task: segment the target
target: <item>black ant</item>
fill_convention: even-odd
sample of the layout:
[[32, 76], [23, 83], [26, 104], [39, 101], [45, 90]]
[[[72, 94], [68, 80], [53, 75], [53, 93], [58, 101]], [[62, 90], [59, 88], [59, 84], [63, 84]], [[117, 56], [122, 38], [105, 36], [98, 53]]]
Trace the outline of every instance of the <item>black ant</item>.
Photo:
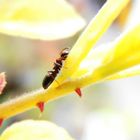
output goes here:
[[57, 60], [56, 58], [56, 62], [54, 62], [54, 66], [52, 71], [48, 71], [48, 75], [45, 76], [43, 81], [42, 84], [43, 88], [45, 89], [49, 87], [49, 86], [54, 80], [61, 69], [61, 68], [63, 64], [63, 62], [67, 57], [69, 53], [69, 49], [67, 48], [66, 48], [62, 50], [60, 54], [60, 56]]

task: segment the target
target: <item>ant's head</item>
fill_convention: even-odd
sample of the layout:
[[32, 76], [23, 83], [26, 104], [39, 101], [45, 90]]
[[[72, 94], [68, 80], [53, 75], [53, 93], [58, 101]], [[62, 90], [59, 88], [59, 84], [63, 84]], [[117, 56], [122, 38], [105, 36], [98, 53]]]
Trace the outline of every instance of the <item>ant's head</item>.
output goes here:
[[66, 59], [69, 53], [69, 48], [66, 48], [62, 50], [60, 54], [61, 58]]

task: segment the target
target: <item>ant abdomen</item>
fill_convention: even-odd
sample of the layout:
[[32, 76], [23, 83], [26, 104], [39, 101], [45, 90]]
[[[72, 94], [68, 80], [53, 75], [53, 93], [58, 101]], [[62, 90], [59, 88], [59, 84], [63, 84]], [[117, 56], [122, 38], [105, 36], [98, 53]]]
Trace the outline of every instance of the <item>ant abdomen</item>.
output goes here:
[[42, 85], [44, 89], [48, 88], [51, 83], [52, 83], [54, 79], [49, 75], [46, 75], [43, 80]]

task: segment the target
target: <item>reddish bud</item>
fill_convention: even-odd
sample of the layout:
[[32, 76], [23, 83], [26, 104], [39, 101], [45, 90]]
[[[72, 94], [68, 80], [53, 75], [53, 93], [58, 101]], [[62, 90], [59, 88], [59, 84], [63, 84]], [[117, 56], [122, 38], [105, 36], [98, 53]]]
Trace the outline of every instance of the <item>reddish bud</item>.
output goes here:
[[0, 126], [2, 126], [3, 120], [4, 119], [0, 119]]
[[44, 102], [40, 102], [36, 104], [38, 105], [37, 106], [40, 110], [42, 113], [44, 110]]
[[81, 89], [80, 88], [76, 88], [78, 89], [75, 89], [75, 91], [81, 98], [82, 94]]
[[0, 94], [1, 94], [6, 84], [6, 82], [5, 73], [3, 72], [1, 73], [0, 74]]

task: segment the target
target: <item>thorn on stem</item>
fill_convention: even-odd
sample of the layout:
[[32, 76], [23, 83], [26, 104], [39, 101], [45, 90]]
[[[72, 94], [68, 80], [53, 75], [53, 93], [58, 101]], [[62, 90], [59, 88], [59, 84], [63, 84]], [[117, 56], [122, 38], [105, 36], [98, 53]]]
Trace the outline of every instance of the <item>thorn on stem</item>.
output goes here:
[[0, 126], [2, 126], [3, 120], [4, 119], [0, 119]]
[[82, 93], [80, 88], [76, 88], [75, 91], [80, 97], [82, 97]]
[[38, 105], [37, 106], [40, 110], [42, 113], [44, 110], [44, 102], [40, 102], [36, 104]]

